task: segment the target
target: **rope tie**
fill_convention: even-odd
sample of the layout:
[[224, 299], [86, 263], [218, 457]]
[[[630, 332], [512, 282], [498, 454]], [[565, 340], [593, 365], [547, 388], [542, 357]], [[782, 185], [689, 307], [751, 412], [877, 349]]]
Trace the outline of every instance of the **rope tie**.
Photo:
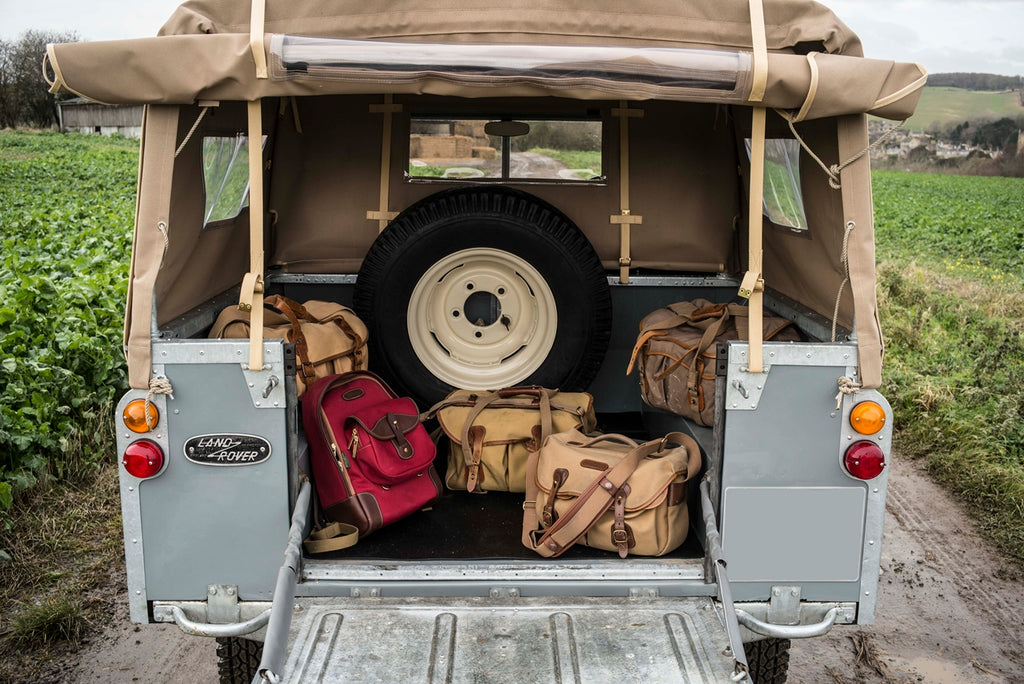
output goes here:
[[849, 221], [846, 225], [843, 240], [841, 254], [841, 265], [843, 266], [844, 276], [838, 290], [832, 319], [831, 338], [830, 342], [836, 342], [836, 331], [840, 305], [843, 292], [850, 278], [849, 269], [849, 256], [848, 252], [849, 244], [849, 237], [856, 226], [855, 222]]
[[863, 386], [846, 376], [843, 376], [838, 379], [838, 392], [836, 396], [836, 410], [841, 409], [842, 397], [850, 395], [854, 395], [858, 393]]
[[210, 107], [203, 107], [196, 120], [180, 145], [175, 151], [174, 158], [178, 157], [188, 143], [200, 124]]
[[825, 164], [796, 131], [795, 124], [796, 117], [788, 112], [775, 110], [782, 118], [786, 120], [794, 137], [808, 154], [828, 176], [829, 186], [836, 191], [841, 189], [840, 175], [842, 170], [854, 163], [873, 150], [881, 145], [906, 123], [906, 119], [896, 124], [882, 135], [878, 139], [844, 162], [830, 165]]
[[151, 414], [150, 410], [152, 395], [157, 394], [168, 395], [173, 401], [173, 388], [169, 380], [166, 376], [156, 376], [151, 379], [149, 383], [150, 387], [145, 399], [145, 414], [147, 426], [151, 431], [155, 426], [151, 421]]

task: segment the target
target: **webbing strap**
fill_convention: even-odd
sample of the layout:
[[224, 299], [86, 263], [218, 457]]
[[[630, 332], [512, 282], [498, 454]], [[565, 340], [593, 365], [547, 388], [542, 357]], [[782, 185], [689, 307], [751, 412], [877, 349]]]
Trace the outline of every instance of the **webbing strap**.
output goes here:
[[768, 76], [768, 59], [766, 31], [762, 0], [749, 0], [753, 55], [753, 69], [751, 89], [748, 99], [752, 102], [762, 102], [766, 91]]
[[264, 42], [265, 0], [252, 0], [250, 22], [250, 48], [254, 59], [256, 70], [256, 76], [259, 80], [268, 78], [268, 70]]
[[250, 270], [243, 278], [239, 303], [239, 309], [250, 311], [250, 343], [249, 370], [263, 370], [263, 281], [264, 255], [263, 234], [264, 204], [262, 138], [262, 108], [261, 99], [248, 102], [249, 174]]
[[753, 107], [752, 114], [750, 180], [748, 210], [748, 270], [741, 284], [739, 295], [749, 299], [748, 337], [749, 351], [749, 361], [748, 368], [751, 373], [760, 373], [763, 369], [762, 349], [763, 301], [764, 284], [763, 280], [762, 215], [764, 170], [766, 114], [766, 109], [762, 107]]
[[379, 232], [383, 232], [389, 222], [399, 214], [388, 210], [389, 205], [391, 160], [391, 143], [393, 114], [401, 111], [402, 106], [393, 104], [393, 94], [385, 94], [383, 105], [371, 104], [369, 109], [370, 113], [379, 113], [383, 115], [380, 169], [379, 209], [375, 211], [367, 211], [366, 216], [368, 220], [377, 220], [379, 224]]
[[619, 282], [625, 284], [629, 282], [629, 270], [631, 263], [631, 254], [630, 237], [631, 225], [642, 224], [642, 216], [636, 215], [631, 215], [629, 197], [629, 119], [643, 117], [643, 110], [637, 109], [630, 109], [628, 101], [620, 101], [620, 107], [612, 109], [612, 115], [620, 118], [620, 151], [619, 155], [620, 165], [620, 213], [612, 215], [609, 220], [611, 224], [620, 226], [620, 254], [619, 259], [620, 275]]

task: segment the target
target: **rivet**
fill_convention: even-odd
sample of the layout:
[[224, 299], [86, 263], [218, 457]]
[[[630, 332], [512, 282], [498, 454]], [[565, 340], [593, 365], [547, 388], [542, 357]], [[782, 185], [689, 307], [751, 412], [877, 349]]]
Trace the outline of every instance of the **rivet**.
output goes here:
[[249, 387], [252, 388], [254, 387], [254, 383], [249, 383]]
[[205, 351], [201, 350], [200, 350], [199, 354], [201, 355], [205, 355]]
[[793, 596], [797, 596], [799, 592], [797, 589], [792, 589], [791, 591], [791, 595]]
[[141, 590], [136, 590], [136, 595], [141, 595]]
[[865, 596], [870, 596], [870, 592], [869, 591], [865, 591]]
[[874, 545], [874, 541], [873, 540], [869, 540], [869, 545]]
[[173, 413], [176, 415], [178, 415], [180, 414], [180, 410], [178, 409], [174, 409]]
[[233, 588], [228, 588], [227, 591], [228, 596], [234, 596], [235, 594], [235, 589]]
[[209, 593], [211, 596], [217, 594], [217, 589], [214, 587], [210, 587], [209, 589]]
[[134, 492], [134, 488], [133, 486], [129, 486], [128, 488], [129, 492]]
[[261, 405], [261, 403], [257, 401], [256, 403], [255, 401], [255, 406], [260, 407]]
[[137, 539], [133, 539], [131, 540], [133, 544], [137, 544], [138, 542], [138, 540]]

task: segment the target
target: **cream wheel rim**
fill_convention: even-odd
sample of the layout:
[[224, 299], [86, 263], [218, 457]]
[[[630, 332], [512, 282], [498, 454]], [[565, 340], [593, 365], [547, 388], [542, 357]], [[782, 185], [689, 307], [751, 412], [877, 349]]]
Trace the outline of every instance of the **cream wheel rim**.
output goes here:
[[517, 384], [539, 369], [553, 347], [557, 325], [556, 305], [550, 287], [538, 271], [521, 257], [496, 248], [471, 248], [452, 253], [431, 266], [417, 282], [410, 298], [407, 313], [409, 340], [419, 361], [437, 378], [456, 388], [480, 390], [496, 389]]

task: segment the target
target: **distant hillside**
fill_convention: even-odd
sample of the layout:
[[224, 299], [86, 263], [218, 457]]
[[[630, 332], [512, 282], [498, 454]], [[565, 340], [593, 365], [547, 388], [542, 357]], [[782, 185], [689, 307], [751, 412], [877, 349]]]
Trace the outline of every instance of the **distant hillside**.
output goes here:
[[935, 87], [946, 87], [961, 88], [976, 91], [999, 91], [1015, 89], [1019, 90], [1024, 84], [1024, 79], [1020, 76], [1006, 76], [982, 73], [942, 73], [928, 75], [928, 85]]
[[924, 90], [914, 116], [907, 123], [907, 129], [922, 131], [932, 127], [969, 121], [991, 120], [1004, 117], [1015, 118], [1024, 114], [1024, 107], [1021, 103], [1021, 90], [1013, 91], [1004, 90], [999, 92], [970, 90], [962, 88], [933, 85], [935, 77], [929, 76], [929, 85]]

